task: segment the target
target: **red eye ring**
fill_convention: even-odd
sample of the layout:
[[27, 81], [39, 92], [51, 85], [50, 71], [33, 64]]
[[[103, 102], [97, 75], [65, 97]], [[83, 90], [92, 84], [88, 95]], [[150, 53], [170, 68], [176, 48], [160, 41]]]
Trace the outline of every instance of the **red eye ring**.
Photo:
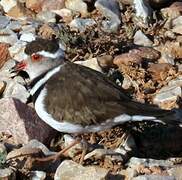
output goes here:
[[37, 54], [32, 54], [31, 57], [32, 60], [34, 61], [38, 61], [43, 57], [41, 55]]

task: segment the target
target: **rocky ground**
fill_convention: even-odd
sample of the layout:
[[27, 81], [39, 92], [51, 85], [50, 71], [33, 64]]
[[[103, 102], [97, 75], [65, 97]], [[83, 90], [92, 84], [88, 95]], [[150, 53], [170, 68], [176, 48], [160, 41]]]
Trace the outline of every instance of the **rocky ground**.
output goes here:
[[153, 123], [128, 123], [103, 132], [81, 135], [88, 143], [88, 149], [81, 165], [79, 162], [84, 148], [82, 143], [76, 145], [55, 161], [39, 161], [38, 158], [49, 156], [69, 145], [74, 140], [71, 135], [59, 133], [40, 120], [33, 109], [32, 102], [28, 103], [29, 93], [26, 88], [28, 78], [26, 74], [13, 77], [9, 70], [17, 63], [25, 58], [24, 49], [27, 43], [38, 37], [49, 39], [57, 38], [65, 52], [65, 59], [94, 69], [104, 74], [113, 81], [126, 90], [127, 94], [134, 100], [143, 103], [154, 104], [164, 109], [181, 108], [182, 104], [181, 98], [182, 78], [182, 1], [157, 0], [59, 0], [0, 0], [0, 7], [0, 179], [42, 179], [68, 180], [77, 179], [117, 179], [150, 180], [157, 179], [178, 180], [182, 179], [182, 128]]

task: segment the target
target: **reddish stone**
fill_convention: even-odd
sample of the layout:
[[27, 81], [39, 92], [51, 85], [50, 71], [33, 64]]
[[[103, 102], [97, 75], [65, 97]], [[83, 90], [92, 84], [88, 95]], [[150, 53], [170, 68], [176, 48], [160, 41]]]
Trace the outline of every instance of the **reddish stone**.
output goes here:
[[41, 142], [47, 144], [48, 144], [53, 137], [57, 134], [57, 131], [56, 131], [39, 118], [34, 109], [27, 105], [16, 99], [10, 98], [2, 98], [4, 99], [0, 99], [0, 132], [4, 132], [12, 135], [15, 143], [18, 144], [26, 144], [32, 139], [36, 139]]

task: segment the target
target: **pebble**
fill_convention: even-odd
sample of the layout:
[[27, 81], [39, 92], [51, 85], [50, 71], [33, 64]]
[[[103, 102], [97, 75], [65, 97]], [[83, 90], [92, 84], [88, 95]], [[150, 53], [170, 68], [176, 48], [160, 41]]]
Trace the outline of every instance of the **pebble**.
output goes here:
[[80, 30], [78, 31], [83, 32], [88, 28], [86, 27], [91, 27], [95, 25], [97, 23], [92, 19], [88, 19], [76, 18], [70, 22], [69, 26], [73, 29]]
[[1, 124], [0, 128], [0, 132], [4, 132], [12, 135], [15, 144], [26, 144], [32, 139], [36, 139], [41, 142], [47, 145], [50, 141], [57, 133], [56, 131], [41, 120], [33, 109], [19, 100], [11, 98], [3, 98], [1, 99], [0, 100], [0, 124]]
[[19, 22], [21, 21], [9, 21], [11, 22], [7, 25], [7, 29], [9, 29], [13, 31], [20, 31], [22, 26], [23, 25]]
[[179, 96], [180, 97], [182, 96], [182, 92], [181, 87], [171, 86], [166, 86], [162, 88], [161, 89], [158, 93], [157, 93], [153, 99], [153, 103], [158, 105], [161, 106], [164, 104], [167, 104], [169, 102], [176, 102]]
[[65, 6], [67, 9], [71, 9], [73, 11], [80, 12], [82, 16], [86, 16], [88, 13], [87, 8], [87, 4], [82, 0], [66, 0], [65, 2]]
[[17, 1], [15, 0], [1, 0], [0, 3], [0, 4], [3, 8], [3, 9], [6, 13], [15, 6], [17, 5]]
[[143, 166], [149, 167], [156, 166], [165, 167], [163, 168], [173, 167], [175, 163], [173, 159], [172, 158], [170, 159], [163, 160], [149, 159], [141, 158], [133, 157], [127, 162], [127, 166], [131, 168], [135, 168], [142, 165]]
[[30, 174], [30, 179], [33, 180], [44, 180], [46, 177], [46, 173], [43, 171], [31, 171]]
[[[10, 56], [15, 60], [19, 62], [22, 61], [22, 60], [27, 58], [27, 56], [24, 51], [25, 47], [27, 43], [28, 42], [23, 41], [19, 41], [21, 40], [17, 41], [14, 45], [9, 48]], [[24, 37], [23, 39], [25, 39]]]
[[22, 147], [27, 148], [37, 148], [41, 149], [45, 156], [46, 155], [47, 156], [56, 154], [56, 152], [53, 152], [48, 149], [44, 144], [40, 142], [36, 139], [33, 139], [29, 141], [28, 144], [27, 144]]
[[9, 168], [4, 168], [6, 169], [0, 169], [0, 179], [3, 180], [16, 180], [16, 174], [13, 170]]
[[93, 180], [93, 179], [97, 180], [101, 180], [106, 179], [109, 171], [105, 169], [99, 167], [91, 166], [84, 167], [81, 165], [74, 162], [70, 160], [66, 160], [62, 162], [57, 169], [54, 178], [54, 180], [77, 180], [75, 179], [83, 180], [87, 179], [88, 180]]
[[103, 30], [107, 32], [116, 32], [118, 30], [119, 26], [121, 23], [120, 7], [118, 1], [114, 0], [110, 1], [106, 0], [97, 0], [95, 3], [95, 5], [96, 9], [102, 13], [102, 15], [109, 19], [110, 20], [102, 21]]
[[13, 81], [8, 82], [5, 90], [3, 94], [3, 97], [7, 98], [8, 97], [12, 97], [20, 100], [21, 102], [26, 103], [28, 98], [30, 95], [26, 88], [22, 85], [18, 83], [17, 82], [12, 80]]
[[2, 29], [6, 27], [10, 22], [10, 18], [5, 16], [1, 16], [0, 14], [0, 29]]
[[152, 13], [152, 10], [150, 6], [147, 1], [143, 0], [134, 0], [134, 2], [133, 2], [136, 13], [136, 17], [141, 18], [144, 23], [147, 23]]
[[39, 12], [36, 16], [36, 18], [39, 22], [40, 21], [48, 23], [55, 23], [56, 21], [56, 14], [54, 12], [48, 11], [43, 11]]
[[149, 47], [153, 45], [153, 42], [140, 30], [139, 30], [135, 33], [134, 38], [134, 43], [137, 45], [145, 46], [149, 46]]
[[2, 42], [12, 45], [17, 42], [18, 38], [17, 39], [17, 34], [12, 31], [13, 30], [7, 29], [0, 29], [0, 42]]
[[102, 70], [107, 72], [107, 70], [108, 72], [110, 68], [114, 68], [115, 66], [113, 63], [113, 57], [110, 55], [102, 55], [104, 56], [97, 57], [97, 60], [99, 65], [102, 69]]
[[35, 34], [34, 34], [30, 32], [29, 33], [25, 33], [21, 34], [20, 39], [22, 41], [26, 42], [30, 42], [36, 39], [36, 38]]
[[102, 72], [102, 70], [98, 63], [97, 58], [94, 58], [90, 59], [82, 61], [75, 61], [74, 63], [82, 65], [88, 67], [97, 71]]

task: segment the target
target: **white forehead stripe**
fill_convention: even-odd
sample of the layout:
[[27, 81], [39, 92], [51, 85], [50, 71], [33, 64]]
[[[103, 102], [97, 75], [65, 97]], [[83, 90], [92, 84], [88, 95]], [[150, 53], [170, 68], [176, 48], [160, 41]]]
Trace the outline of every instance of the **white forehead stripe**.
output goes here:
[[43, 51], [39, 51], [35, 54], [43, 55], [42, 56], [50, 58], [57, 58], [62, 56], [63, 58], [64, 56], [64, 51], [63, 50], [59, 48], [55, 53], [52, 53], [42, 50]]

